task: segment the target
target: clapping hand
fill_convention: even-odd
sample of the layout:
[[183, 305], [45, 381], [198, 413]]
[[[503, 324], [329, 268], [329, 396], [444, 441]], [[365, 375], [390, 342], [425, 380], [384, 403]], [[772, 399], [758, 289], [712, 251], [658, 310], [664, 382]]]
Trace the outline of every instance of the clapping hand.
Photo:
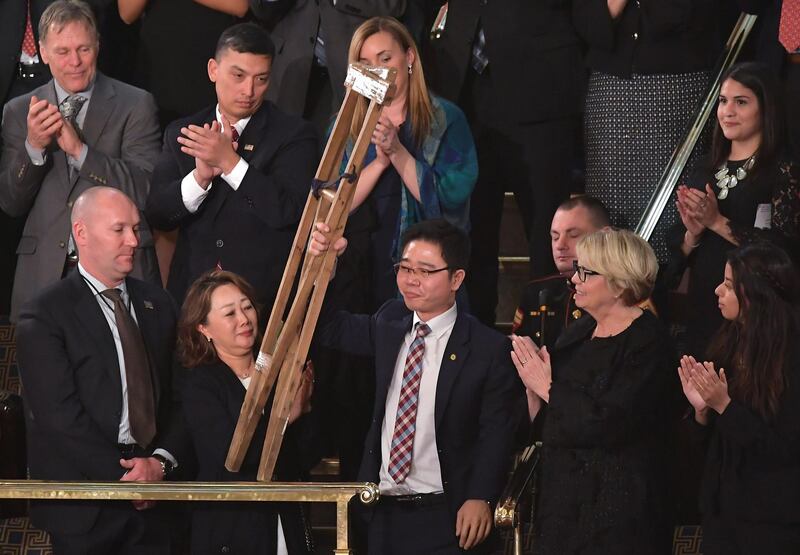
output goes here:
[[704, 425], [707, 420], [707, 415], [708, 405], [694, 386], [691, 380], [691, 374], [693, 366], [698, 363], [693, 357], [685, 355], [680, 360], [680, 364], [678, 367], [678, 372], [684, 394], [690, 404], [695, 409], [696, 419]]
[[72, 158], [77, 160], [79, 157], [84, 143], [80, 138], [77, 131], [69, 121], [63, 119], [63, 123], [56, 135], [57, 143], [61, 150]]
[[726, 409], [731, 400], [728, 393], [728, 384], [724, 369], [721, 367], [718, 374], [715, 370], [713, 362], [704, 362], [701, 364], [697, 363], [692, 367], [691, 380], [693, 385], [708, 406], [720, 414]]
[[43, 150], [49, 145], [65, 123], [59, 111], [57, 106], [50, 103], [45, 99], [39, 99], [32, 95], [29, 107], [27, 118], [27, 141], [34, 149]]
[[724, 369], [720, 367], [719, 374], [715, 370], [713, 362], [698, 362], [692, 357], [683, 356], [681, 360], [679, 371], [683, 388], [688, 400], [696, 410], [702, 410], [708, 406], [720, 414], [725, 410], [731, 400], [728, 393], [728, 384]]
[[689, 233], [696, 237], [700, 236], [706, 228], [701, 219], [700, 207], [705, 200], [705, 195], [701, 192], [690, 188], [685, 185], [679, 185], [677, 192], [677, 199], [676, 204], [680, 218]]
[[181, 128], [181, 135], [177, 139], [183, 153], [196, 158], [196, 179], [201, 186], [206, 188], [211, 180], [222, 173], [230, 173], [239, 161], [232, 138], [229, 125], [221, 126], [219, 122], [215, 121], [210, 124], [204, 124], [203, 126], [191, 125]]
[[552, 374], [550, 356], [546, 347], [539, 349], [529, 337], [513, 335], [511, 336], [513, 349], [511, 357], [520, 377], [527, 389], [533, 392], [544, 401], [548, 402]]
[[382, 154], [388, 157], [395, 153], [401, 146], [398, 136], [398, 129], [387, 116], [382, 115], [379, 120], [373, 133], [372, 139], [372, 143], [376, 145], [379, 158]]

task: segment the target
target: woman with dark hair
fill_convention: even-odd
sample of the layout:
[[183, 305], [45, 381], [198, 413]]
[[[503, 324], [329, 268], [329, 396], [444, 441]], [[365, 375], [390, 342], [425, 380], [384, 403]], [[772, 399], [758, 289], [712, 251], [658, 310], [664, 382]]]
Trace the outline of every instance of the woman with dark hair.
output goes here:
[[[185, 299], [179, 324], [177, 348], [180, 362], [187, 369], [182, 390], [182, 402], [186, 423], [193, 441], [198, 462], [198, 481], [255, 481], [270, 408], [265, 409], [239, 473], [228, 472], [224, 465], [228, 450], [254, 368], [254, 350], [256, 346], [258, 317], [252, 288], [241, 276], [225, 271], [212, 271], [201, 276], [192, 284]], [[258, 554], [300, 554], [314, 552], [310, 529], [300, 504], [232, 503], [197, 503], [192, 505], [192, 555], [217, 553]], [[307, 423], [295, 423], [286, 432], [275, 472], [279, 480], [294, 481], [304, 479], [304, 472], [316, 462], [300, 449]], [[290, 425], [308, 411], [313, 378], [307, 370], [289, 419]]]
[[768, 68], [758, 63], [744, 63], [731, 67], [722, 79], [711, 156], [687, 183], [678, 188], [676, 202], [681, 221], [671, 231], [669, 242], [672, 258], [670, 272], [675, 282], [687, 267], [690, 271], [688, 287], [690, 313], [688, 318], [686, 349], [688, 353], [698, 357], [703, 355], [708, 340], [722, 323], [712, 290], [721, 281], [727, 253], [736, 246], [746, 244], [760, 237], [792, 248], [800, 230], [800, 168], [782, 155], [784, 147], [783, 113], [776, 80]]
[[703, 514], [704, 552], [708, 555], [740, 553], [769, 555], [800, 553], [800, 381], [800, 350], [797, 339], [800, 329], [798, 306], [800, 299], [800, 281], [790, 258], [781, 249], [766, 243], [755, 243], [730, 252], [723, 279], [716, 290], [720, 312], [726, 321], [715, 337], [709, 350], [708, 361], [701, 363], [689, 356], [684, 356], [678, 369], [684, 392], [694, 410], [694, 419], [706, 436], [710, 435], [700, 503]]

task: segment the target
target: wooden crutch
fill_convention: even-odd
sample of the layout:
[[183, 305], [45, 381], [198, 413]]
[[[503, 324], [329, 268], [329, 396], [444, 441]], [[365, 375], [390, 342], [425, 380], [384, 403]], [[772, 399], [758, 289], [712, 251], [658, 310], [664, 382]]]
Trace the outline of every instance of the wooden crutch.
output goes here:
[[[392, 69], [367, 67], [360, 64], [351, 64], [345, 81], [346, 93], [321, 160], [298, 227], [256, 362], [256, 371], [252, 376], [231, 443], [225, 465], [232, 473], [239, 470], [272, 388], [278, 380], [257, 476], [258, 481], [271, 481], [293, 400], [298, 390], [302, 371], [330, 277], [336, 261], [336, 254], [331, 250], [319, 257], [304, 255], [315, 222], [324, 222], [330, 227], [332, 243], [342, 236], [354, 195], [356, 179], [383, 107], [391, 98], [396, 71]], [[369, 101], [366, 115], [343, 174], [338, 174], [357, 103], [362, 96]], [[299, 282], [287, 316], [286, 310], [299, 267], [301, 272]], [[335, 190], [328, 185], [338, 182]]]

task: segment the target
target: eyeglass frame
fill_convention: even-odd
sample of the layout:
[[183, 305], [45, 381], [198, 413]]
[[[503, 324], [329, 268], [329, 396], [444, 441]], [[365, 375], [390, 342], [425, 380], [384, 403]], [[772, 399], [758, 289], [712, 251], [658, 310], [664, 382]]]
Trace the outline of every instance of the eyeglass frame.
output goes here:
[[573, 269], [578, 278], [582, 283], [586, 282], [587, 277], [595, 275], [600, 276], [603, 274], [587, 268], [581, 265], [579, 265], [577, 260], [573, 260]]
[[432, 275], [450, 269], [450, 266], [430, 270], [425, 268], [413, 267], [405, 265], [401, 262], [393, 263], [393, 269], [396, 275], [399, 275], [401, 270], [414, 277], [418, 277], [420, 279], [427, 279]]

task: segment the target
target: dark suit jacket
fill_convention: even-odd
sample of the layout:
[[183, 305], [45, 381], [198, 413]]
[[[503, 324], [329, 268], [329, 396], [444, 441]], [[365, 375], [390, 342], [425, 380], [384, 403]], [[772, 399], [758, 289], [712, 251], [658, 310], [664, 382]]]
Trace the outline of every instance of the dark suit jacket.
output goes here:
[[[778, 39], [779, 29], [783, 3], [782, 0], [739, 0], [738, 3], [742, 11], [759, 16], [752, 31], [751, 36], [744, 48], [744, 53], [740, 58], [747, 59], [754, 59], [770, 66], [780, 75], [786, 63], [786, 50]], [[791, 101], [787, 97], [786, 102]]]
[[[53, 81], [11, 101], [4, 108], [2, 129], [3, 147], [0, 163], [0, 208], [12, 217], [27, 216], [25, 227], [17, 249], [18, 259], [12, 299], [11, 320], [15, 320], [20, 307], [47, 286], [62, 277], [70, 231], [70, 213], [73, 202], [82, 192], [92, 186], [103, 185], [115, 187], [127, 194], [139, 208], [143, 208], [147, 197], [153, 164], [158, 154], [159, 129], [154, 101], [149, 93], [98, 73], [82, 129], [89, 151], [80, 172], [70, 177], [66, 154], [54, 144], [48, 148], [45, 165], [34, 166], [25, 148], [28, 109], [32, 94], [57, 104], [57, 97]], [[142, 221], [139, 244], [133, 276], [160, 284], [152, 237], [146, 222]]]
[[344, 97], [344, 84], [347, 68], [347, 53], [352, 34], [359, 25], [371, 17], [381, 15], [399, 17], [404, 15], [406, 0], [339, 0], [335, 3], [331, 0], [281, 0], [275, 1], [251, 0], [251, 10], [266, 23], [276, 47], [276, 53], [271, 72], [271, 85], [266, 96], [289, 113], [303, 115], [317, 34], [321, 32], [324, 38], [327, 62], [333, 94], [333, 103], [337, 110]]
[[[119, 463], [118, 434], [122, 405], [122, 390], [117, 353], [111, 330], [90, 288], [78, 272], [73, 272], [70, 276], [49, 287], [22, 308], [17, 329], [18, 360], [24, 389], [30, 475], [34, 479], [112, 481], [119, 480], [124, 473]], [[180, 461], [187, 458], [187, 444], [179, 412], [174, 404], [171, 366], [175, 335], [176, 313], [174, 303], [162, 289], [129, 277], [126, 283], [151, 364], [157, 411], [157, 433], [151, 448], [165, 448]], [[67, 501], [32, 503], [31, 513], [35, 524], [43, 529], [65, 533], [81, 533], [90, 530], [103, 504]]]
[[198, 276], [220, 264], [223, 269], [239, 273], [255, 287], [259, 302], [270, 307], [277, 291], [291, 244], [310, 189], [317, 162], [317, 139], [312, 126], [298, 117], [285, 114], [268, 101], [252, 117], [240, 138], [238, 152], [250, 165], [239, 188], [235, 192], [222, 178], [216, 178], [208, 195], [196, 213], [192, 214], [186, 208], [181, 197], [181, 180], [195, 168], [195, 159], [181, 152], [177, 140], [181, 128], [191, 123], [200, 125], [214, 121], [216, 108], [212, 107], [193, 116], [173, 122], [166, 130], [163, 149], [155, 169], [146, 211], [149, 220], [154, 227], [167, 230], [181, 228], [171, 266], [167, 288], [180, 305], [189, 286]]
[[[512, 365], [510, 356], [511, 346], [507, 338], [481, 324], [471, 315], [459, 311], [440, 367], [435, 400], [435, 431], [444, 491], [453, 517], [466, 499], [482, 499], [495, 504], [504, 485], [511, 462], [513, 440], [524, 404], [523, 388]], [[386, 303], [372, 316], [338, 312], [321, 328], [320, 339], [323, 343], [352, 353], [375, 356], [376, 390], [373, 417], [366, 441], [359, 479], [378, 483], [381, 460], [380, 439], [386, 400], [397, 357], [406, 333], [411, 329], [413, 316], [402, 301], [392, 300]]]
[[683, 0], [667, 2], [656, 0], [641, 0], [627, 4], [617, 19], [611, 19], [606, 0], [574, 0], [574, 21], [578, 34], [588, 43], [587, 64], [592, 70], [629, 79], [632, 73], [643, 74], [676, 74], [704, 70], [712, 67], [720, 52], [716, 42], [715, 24], [718, 17], [715, 0]]
[[446, 28], [440, 38], [432, 40], [426, 50], [427, 76], [432, 89], [453, 102], [459, 102], [471, 62], [472, 47], [480, 25], [484, 30], [490, 73], [495, 93], [509, 121], [532, 122], [557, 119], [578, 114], [582, 108], [584, 73], [578, 39], [570, 23], [570, 0], [450, 0]]
[[[197, 479], [201, 481], [255, 481], [260, 460], [270, 409], [268, 405], [257, 427], [241, 468], [237, 474], [225, 470], [224, 463], [245, 396], [246, 390], [230, 368], [221, 362], [187, 370], [182, 393], [184, 413], [199, 464]], [[290, 553], [307, 551], [303, 522], [298, 504], [244, 503], [204, 503], [193, 505], [192, 554], [219, 553], [226, 545], [232, 553], [269, 553], [277, 543], [276, 529], [277, 515], [280, 512]], [[307, 472], [318, 460], [310, 427], [309, 416], [304, 416], [287, 428], [276, 467], [277, 478], [282, 481], [298, 481], [307, 479]]]

